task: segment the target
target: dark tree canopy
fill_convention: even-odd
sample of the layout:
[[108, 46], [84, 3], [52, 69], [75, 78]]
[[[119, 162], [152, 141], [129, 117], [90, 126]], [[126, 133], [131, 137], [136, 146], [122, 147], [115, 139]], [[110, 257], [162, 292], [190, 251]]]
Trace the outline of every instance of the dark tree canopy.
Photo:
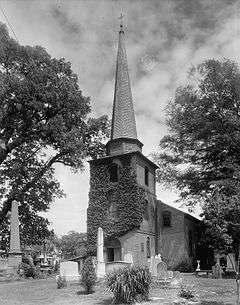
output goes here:
[[[228, 60], [221, 61], [213, 60], [208, 60], [191, 71], [190, 80], [190, 84], [186, 86], [177, 89], [175, 97], [168, 106], [167, 115], [167, 123], [170, 133], [161, 140], [160, 147], [160, 153], [156, 157], [161, 169], [159, 172], [158, 180], [161, 182], [172, 184], [180, 190], [182, 199], [193, 199], [206, 194], [210, 193], [215, 184], [226, 179], [235, 179], [234, 171], [240, 164], [240, 73], [237, 64]], [[226, 192], [233, 191], [226, 187]]]
[[180, 191], [181, 198], [190, 206], [197, 202], [202, 202], [204, 220], [207, 227], [206, 233], [212, 246], [218, 251], [225, 251], [234, 250], [237, 254], [240, 241], [240, 208], [239, 204], [240, 196], [240, 72], [237, 64], [229, 60], [208, 60], [191, 70], [188, 85], [177, 89], [175, 97], [168, 106], [167, 115], [167, 123], [170, 133], [160, 141], [160, 153], [154, 157], [160, 167], [158, 174], [158, 181], [175, 187]]
[[81, 255], [85, 255], [86, 254], [87, 244], [87, 234], [85, 233], [80, 233], [75, 231], [71, 231], [67, 234], [62, 236], [59, 240], [59, 248], [61, 249], [63, 258], [68, 259], [76, 257]]
[[63, 58], [59, 59], [52, 58], [45, 49], [39, 46], [34, 47], [22, 46], [10, 37], [5, 26], [0, 23], [0, 225], [5, 221], [13, 199], [20, 202], [20, 216], [25, 219], [37, 219], [46, 228], [46, 221], [36, 214], [41, 211], [46, 211], [53, 199], [63, 195], [58, 182], [54, 177], [55, 164], [60, 163], [75, 171], [83, 169], [83, 162], [88, 157], [96, 157], [104, 154], [104, 147], [103, 143], [108, 135], [109, 122], [106, 116], [94, 119], [88, 117], [91, 111], [89, 97], [84, 97], [80, 89], [77, 76], [71, 69], [71, 64]]

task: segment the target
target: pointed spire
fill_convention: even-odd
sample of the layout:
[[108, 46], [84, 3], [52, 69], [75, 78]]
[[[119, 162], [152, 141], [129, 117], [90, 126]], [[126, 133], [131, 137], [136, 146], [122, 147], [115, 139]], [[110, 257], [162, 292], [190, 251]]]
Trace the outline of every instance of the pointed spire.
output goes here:
[[[111, 156], [116, 155], [139, 151], [141, 152], [143, 144], [137, 139], [137, 134], [134, 110], [129, 76], [128, 71], [127, 59], [125, 45], [125, 36], [123, 28], [122, 19], [120, 25], [118, 48], [116, 70], [115, 87], [113, 109], [112, 120], [111, 137], [110, 141], [106, 144], [107, 154]], [[121, 20], [124, 16], [121, 14]]]
[[[125, 36], [122, 21], [120, 25], [117, 59], [116, 70], [115, 88], [112, 120], [111, 139], [124, 138], [128, 138], [137, 139], [137, 135], [135, 117], [133, 105], [131, 89], [129, 76], [128, 69], [127, 58], [125, 46]], [[123, 17], [121, 14], [121, 18]]]

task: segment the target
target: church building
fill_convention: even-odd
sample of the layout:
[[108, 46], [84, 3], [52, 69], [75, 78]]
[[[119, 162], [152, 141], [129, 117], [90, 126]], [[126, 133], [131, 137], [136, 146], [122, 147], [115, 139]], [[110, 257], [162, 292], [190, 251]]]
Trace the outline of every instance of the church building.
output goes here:
[[116, 66], [115, 85], [111, 132], [111, 138], [106, 145], [106, 157], [101, 158], [90, 161], [90, 181], [89, 204], [87, 214], [87, 226], [89, 246], [89, 252], [96, 254], [97, 230], [100, 226], [104, 233], [104, 262], [123, 261], [130, 255], [134, 264], [143, 265], [149, 265], [150, 257], [160, 254], [170, 269], [184, 260], [194, 261], [196, 257], [196, 242], [200, 221], [194, 217], [162, 202], [156, 198], [156, 171], [158, 167], [142, 153], [143, 144], [138, 140], [136, 126], [134, 109], [130, 83], [125, 45], [125, 34], [122, 25], [119, 32], [118, 50]]

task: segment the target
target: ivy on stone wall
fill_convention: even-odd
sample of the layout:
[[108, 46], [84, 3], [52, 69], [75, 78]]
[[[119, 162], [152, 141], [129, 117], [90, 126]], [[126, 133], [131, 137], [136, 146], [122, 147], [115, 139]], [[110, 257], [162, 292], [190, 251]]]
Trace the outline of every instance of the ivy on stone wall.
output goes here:
[[[96, 252], [97, 232], [99, 225], [103, 228], [105, 238], [110, 238], [119, 237], [125, 234], [129, 231], [135, 228], [139, 228], [143, 218], [144, 212], [146, 207], [145, 194], [144, 190], [139, 186], [136, 179], [136, 175], [128, 161], [125, 160], [119, 170], [119, 181], [114, 183], [110, 182], [109, 171], [109, 165], [92, 165], [91, 170], [89, 202], [87, 222], [88, 234], [88, 251], [92, 254]], [[110, 208], [112, 204], [115, 208]]]

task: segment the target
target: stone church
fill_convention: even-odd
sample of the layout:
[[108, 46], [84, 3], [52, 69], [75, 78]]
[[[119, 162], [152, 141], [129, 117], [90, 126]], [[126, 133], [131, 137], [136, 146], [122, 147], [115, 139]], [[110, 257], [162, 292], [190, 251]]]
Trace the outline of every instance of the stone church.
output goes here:
[[[196, 258], [196, 248], [197, 234], [200, 221], [194, 217], [162, 202], [156, 198], [156, 171], [158, 167], [142, 153], [143, 142], [138, 141], [132, 96], [126, 55], [124, 31], [122, 25], [119, 34], [118, 51], [117, 56], [111, 134], [111, 139], [106, 145], [106, 157], [90, 161], [90, 181], [89, 204], [87, 214], [87, 224], [88, 236], [93, 254], [96, 248], [97, 234], [98, 227], [102, 227], [104, 232], [104, 262], [123, 261], [130, 254], [135, 264], [148, 265], [151, 257], [160, 254], [170, 268], [187, 259], [193, 262]], [[122, 181], [121, 174], [126, 168], [130, 169], [131, 180]], [[137, 219], [139, 212], [143, 213]], [[140, 200], [145, 202], [139, 205]], [[129, 192], [127, 195], [122, 192]], [[144, 199], [139, 195], [141, 193]]]

